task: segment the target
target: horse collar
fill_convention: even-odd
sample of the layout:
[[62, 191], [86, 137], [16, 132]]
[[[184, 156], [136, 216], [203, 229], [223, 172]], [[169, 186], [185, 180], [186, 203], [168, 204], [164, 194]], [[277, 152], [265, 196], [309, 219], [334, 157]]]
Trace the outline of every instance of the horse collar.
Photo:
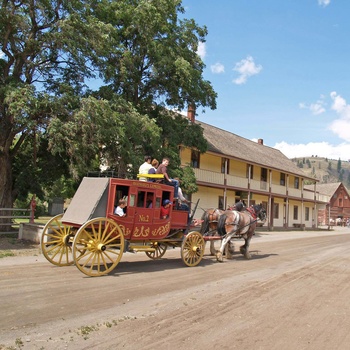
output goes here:
[[255, 221], [256, 218], [257, 220], [257, 215], [254, 209], [250, 207], [248, 208], [246, 208], [246, 209]]

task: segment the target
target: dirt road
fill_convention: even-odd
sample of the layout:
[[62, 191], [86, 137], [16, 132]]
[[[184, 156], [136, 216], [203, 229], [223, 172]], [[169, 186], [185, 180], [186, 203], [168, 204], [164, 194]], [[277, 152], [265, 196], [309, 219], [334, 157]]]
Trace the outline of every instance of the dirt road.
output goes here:
[[[161, 261], [151, 261], [142, 253], [135, 254], [127, 253], [112, 274], [104, 277], [91, 278], [84, 275], [75, 267], [54, 267], [41, 256], [0, 258], [0, 349], [137, 349], [221, 349], [291, 349], [350, 349], [350, 229], [344, 228], [336, 231], [306, 232], [264, 232], [253, 237], [251, 244], [252, 260], [245, 260], [237, 253], [234, 259], [219, 263], [209, 255], [209, 247], [200, 265], [192, 268], [185, 267], [181, 261], [179, 249], [169, 250]], [[243, 243], [237, 240], [236, 247]]]

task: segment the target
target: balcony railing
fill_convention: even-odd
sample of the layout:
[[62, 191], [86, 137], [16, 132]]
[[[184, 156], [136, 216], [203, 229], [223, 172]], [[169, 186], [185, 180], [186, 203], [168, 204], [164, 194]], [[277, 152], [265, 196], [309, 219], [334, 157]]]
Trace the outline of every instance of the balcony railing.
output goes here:
[[[197, 181], [223, 186], [224, 184], [224, 174], [207, 170], [195, 168], [194, 171]], [[248, 179], [244, 177], [235, 176], [231, 175], [227, 175], [226, 180], [227, 186], [248, 189]], [[251, 191], [261, 191], [269, 193], [269, 185], [267, 181], [250, 180], [250, 187]], [[271, 194], [286, 195], [287, 193], [287, 187], [276, 184], [271, 184]], [[288, 192], [289, 196], [300, 198], [302, 193], [301, 189], [288, 188]], [[309, 200], [314, 200], [314, 195], [313, 191], [307, 191], [303, 190], [303, 198]], [[324, 202], [328, 202], [330, 198], [326, 196], [316, 193], [316, 200]]]
[[206, 170], [195, 168], [194, 171], [197, 181], [199, 181], [216, 184], [221, 185], [225, 184], [224, 183], [224, 174], [216, 172]]

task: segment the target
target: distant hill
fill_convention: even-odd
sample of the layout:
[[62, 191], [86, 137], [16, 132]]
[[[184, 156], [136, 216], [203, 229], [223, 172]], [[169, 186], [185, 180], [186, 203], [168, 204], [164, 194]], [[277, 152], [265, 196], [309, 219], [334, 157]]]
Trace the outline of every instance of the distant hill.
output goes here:
[[350, 161], [343, 161], [331, 159], [320, 157], [314, 156], [316, 157], [308, 157], [296, 158], [290, 159], [310, 177], [317, 179], [322, 183], [330, 183], [341, 182], [348, 188], [350, 188]]

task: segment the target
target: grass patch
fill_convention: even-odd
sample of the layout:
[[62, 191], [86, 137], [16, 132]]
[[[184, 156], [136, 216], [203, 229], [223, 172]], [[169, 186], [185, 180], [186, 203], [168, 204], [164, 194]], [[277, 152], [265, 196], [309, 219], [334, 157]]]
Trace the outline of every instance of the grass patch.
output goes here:
[[0, 258], [11, 257], [9, 256], [14, 256], [15, 254], [9, 250], [2, 250], [4, 251], [0, 251]]

